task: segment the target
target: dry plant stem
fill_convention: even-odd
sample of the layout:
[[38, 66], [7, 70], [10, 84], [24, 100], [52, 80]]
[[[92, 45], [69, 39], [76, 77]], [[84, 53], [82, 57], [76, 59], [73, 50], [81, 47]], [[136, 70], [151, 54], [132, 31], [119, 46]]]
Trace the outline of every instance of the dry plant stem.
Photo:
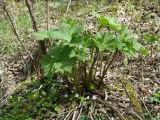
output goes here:
[[[9, 95], [4, 96], [1, 98], [0, 99], [0, 106], [3, 105], [4, 102], [7, 101], [8, 98], [19, 88], [22, 84], [22, 83], [18, 85], [8, 94]], [[23, 86], [22, 90], [24, 88]]]
[[4, 6], [2, 6], [3, 9], [6, 13], [9, 19], [10, 24], [13, 31], [13, 32], [17, 38], [17, 39], [21, 45], [27, 53], [32, 60], [34, 60], [33, 56], [32, 55], [27, 49], [21, 40], [16, 29], [13, 21], [12, 20], [10, 15], [9, 14], [8, 10], [6, 8], [5, 3]]
[[46, 28], [48, 31], [49, 27], [49, 0], [46, 0]]
[[[33, 13], [31, 4], [30, 0], [25, 0], [26, 5], [29, 11], [29, 12], [31, 19], [33, 28], [35, 32], [38, 32], [39, 31], [37, 25], [34, 14]], [[46, 50], [44, 41], [39, 41], [39, 45], [42, 55], [46, 54]]]
[[69, 0], [69, 2], [65, 13], [67, 14], [72, 1], [73, 0]]
[[94, 111], [93, 102], [90, 107], [89, 115], [91, 120], [95, 120], [94, 119], [92, 115]]
[[[132, 100], [128, 94], [127, 90], [124, 83], [123, 83], [121, 79], [120, 80], [121, 84], [122, 82], [122, 87], [123, 87], [127, 95], [130, 100], [131, 104], [135, 107], [132, 101]], [[143, 118], [142, 110], [140, 114], [142, 118], [141, 119]], [[139, 116], [139, 115], [138, 114], [138, 116]]]
[[136, 113], [132, 111], [130, 111], [130, 115], [131, 114], [136, 117], [137, 117], [138, 120], [145, 120], [143, 119]]
[[80, 120], [80, 118], [83, 108], [83, 106], [81, 106], [79, 112], [77, 116], [77, 120]]
[[[77, 109], [81, 107], [81, 102], [79, 106], [76, 106], [76, 108], [71, 110], [70, 111], [64, 119], [65, 120], [71, 120], [71, 116], [73, 119], [75, 111], [77, 111]], [[73, 118], [72, 116], [73, 114]]]
[[71, 111], [60, 112], [62, 113], [56, 114], [55, 113], [48, 119], [51, 120], [52, 120], [53, 117], [59, 116], [63, 116], [63, 115], [68, 113], [72, 111], [74, 111], [78, 109], [81, 109], [82, 107], [82, 103], [80, 103], [78, 107], [75, 108], [70, 110]]
[[78, 112], [78, 110], [75, 110], [73, 113], [73, 115], [72, 120], [75, 120]]
[[106, 107], [108, 107], [116, 112], [117, 112], [117, 113], [121, 120], [126, 120], [119, 110], [117, 108], [106, 101], [102, 101], [101, 99], [97, 98], [96, 101], [102, 104]]
[[73, 111], [70, 111], [66, 116], [64, 119], [65, 120], [70, 120], [71, 116], [73, 115]]

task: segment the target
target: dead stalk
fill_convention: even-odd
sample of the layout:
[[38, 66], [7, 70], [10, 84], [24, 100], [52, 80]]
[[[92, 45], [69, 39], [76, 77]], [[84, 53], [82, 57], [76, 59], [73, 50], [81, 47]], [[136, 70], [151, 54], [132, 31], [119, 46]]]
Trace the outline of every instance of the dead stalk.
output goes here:
[[49, 27], [49, 0], [46, 0], [46, 28], [48, 31]]
[[[120, 82], [122, 83], [122, 87], [123, 87], [126, 93], [126, 94], [130, 100], [131, 104], [135, 107], [135, 106], [132, 101], [132, 99], [129, 95], [124, 83], [123, 82], [120, 78]], [[143, 118], [142, 114], [142, 109], [139, 113], [141, 114], [142, 118]], [[136, 111], [137, 111], [137, 110], [136, 109]], [[139, 115], [138, 114], [138, 116], [139, 116]], [[141, 113], [140, 113], [140, 112], [141, 112]]]
[[83, 106], [81, 106], [79, 112], [77, 116], [77, 120], [80, 120], [80, 118], [83, 108]]
[[67, 14], [69, 10], [69, 8], [71, 4], [72, 0], [69, 0], [69, 2], [65, 13]]

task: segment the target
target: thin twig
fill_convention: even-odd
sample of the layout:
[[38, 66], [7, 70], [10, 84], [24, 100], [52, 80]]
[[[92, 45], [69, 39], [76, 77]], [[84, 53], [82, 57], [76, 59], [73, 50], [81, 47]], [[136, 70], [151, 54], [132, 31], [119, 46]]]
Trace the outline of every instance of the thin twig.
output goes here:
[[106, 107], [110, 107], [108, 108], [112, 109], [117, 112], [117, 113], [121, 120], [126, 120], [122, 114], [117, 108], [106, 101], [102, 101], [101, 99], [97, 98], [96, 97], [96, 101], [102, 104]]
[[49, 27], [49, 0], [46, 0], [46, 28], [48, 31]]
[[75, 110], [73, 113], [73, 115], [72, 120], [76, 120], [76, 115], [77, 117], [78, 110]]
[[73, 111], [70, 111], [64, 119], [65, 120], [70, 120], [71, 117], [73, 113]]
[[77, 120], [79, 120], [83, 109], [83, 106], [81, 106], [79, 112], [79, 114], [77, 116]]
[[13, 32], [17, 38], [17, 39], [21, 45], [27, 53], [32, 60], [34, 60], [33, 56], [32, 55], [27, 49], [21, 40], [15, 27], [14, 22], [13, 22], [11, 17], [7, 9], [6, 8], [5, 4], [3, 3], [2, 9], [4, 10], [8, 18]]
[[93, 103], [91, 103], [89, 114], [91, 120], [95, 120], [94, 119], [92, 115], [94, 110], [93, 111], [94, 107], [93, 109]]
[[60, 116], [70, 112], [71, 111], [74, 111], [82, 107], [80, 106], [79, 106], [75, 108], [70, 110], [70, 111], [60, 112], [62, 113], [56, 114], [54, 112], [52, 116], [51, 114], [51, 118], [50, 116], [49, 120], [52, 120], [53, 117]]
[[67, 14], [72, 1], [73, 0], [69, 0], [69, 2], [65, 13]]
[[145, 103], [141, 97], [139, 97], [144, 106], [144, 107], [147, 112], [148, 113], [149, 113], [150, 118], [153, 119], [153, 117], [150, 113], [150, 112]]

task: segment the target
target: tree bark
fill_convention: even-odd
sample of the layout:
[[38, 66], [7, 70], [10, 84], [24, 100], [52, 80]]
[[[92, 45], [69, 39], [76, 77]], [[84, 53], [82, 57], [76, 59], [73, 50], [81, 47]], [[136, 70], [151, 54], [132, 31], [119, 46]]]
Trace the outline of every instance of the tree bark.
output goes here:
[[[37, 26], [37, 22], [36, 22], [33, 10], [32, 6], [33, 6], [30, 1], [31, 0], [25, 0], [27, 7], [29, 11], [30, 16], [32, 23], [33, 28], [35, 32], [38, 32], [39, 31]], [[42, 55], [46, 54], [46, 50], [45, 43], [44, 41], [39, 41], [38, 44], [39, 42], [39, 46], [41, 51], [41, 55]]]

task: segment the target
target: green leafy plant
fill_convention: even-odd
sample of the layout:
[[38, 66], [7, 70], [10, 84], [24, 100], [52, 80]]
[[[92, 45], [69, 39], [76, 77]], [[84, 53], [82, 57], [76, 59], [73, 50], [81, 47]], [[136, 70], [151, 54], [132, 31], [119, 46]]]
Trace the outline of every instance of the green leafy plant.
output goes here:
[[[68, 87], [62, 84], [52, 80], [46, 79], [45, 83], [42, 84], [42, 83], [37, 80], [28, 85], [29, 84], [24, 84], [22, 85], [23, 89], [16, 90], [13, 95], [9, 97], [8, 102], [8, 104], [1, 109], [0, 114], [0, 120], [11, 120], [9, 119], [16, 120], [22, 119], [29, 120], [33, 120], [36, 118], [40, 120], [47, 119], [49, 119], [53, 113], [56, 113], [60, 111], [61, 110], [60, 103], [61, 103], [68, 100], [69, 99], [63, 96], [67, 93], [70, 99], [73, 99], [69, 95], [73, 96], [70, 94], [72, 93], [68, 93]], [[46, 88], [47, 85], [47, 90]]]
[[[150, 51], [151, 58], [153, 55], [153, 51], [154, 45], [157, 41], [157, 44], [159, 39], [157, 38], [159, 37], [154, 34], [149, 34], [151, 35], [144, 35], [144, 39], [146, 43], [150, 45], [150, 49], [151, 53]], [[156, 48], [158, 52], [158, 45]], [[146, 53], [144, 50], [143, 51]]]
[[151, 103], [159, 105], [160, 103], [160, 92], [157, 92], [155, 93], [151, 96], [148, 98], [148, 101]]
[[[73, 22], [73, 20], [67, 20], [61, 24], [59, 28], [47, 31], [43, 31], [35, 33], [35, 37], [39, 40], [51, 39], [51, 40], [55, 41], [55, 45], [51, 46], [46, 54], [41, 61], [41, 63], [44, 69], [45, 76], [50, 77], [55, 73], [60, 75], [74, 86], [77, 92], [81, 93], [85, 90], [90, 91], [94, 91], [95, 87], [99, 87], [102, 85], [104, 77], [107, 71], [115, 59], [115, 57], [119, 54], [125, 55], [127, 57], [131, 57], [135, 55], [138, 51], [141, 45], [137, 42], [128, 28], [120, 23], [118, 23], [115, 19], [111, 17], [107, 17], [96, 14], [96, 17], [98, 21], [98, 29], [96, 33], [92, 33], [83, 27], [83, 26], [76, 22]], [[97, 71], [100, 66], [100, 73], [98, 78], [96, 75]]]

